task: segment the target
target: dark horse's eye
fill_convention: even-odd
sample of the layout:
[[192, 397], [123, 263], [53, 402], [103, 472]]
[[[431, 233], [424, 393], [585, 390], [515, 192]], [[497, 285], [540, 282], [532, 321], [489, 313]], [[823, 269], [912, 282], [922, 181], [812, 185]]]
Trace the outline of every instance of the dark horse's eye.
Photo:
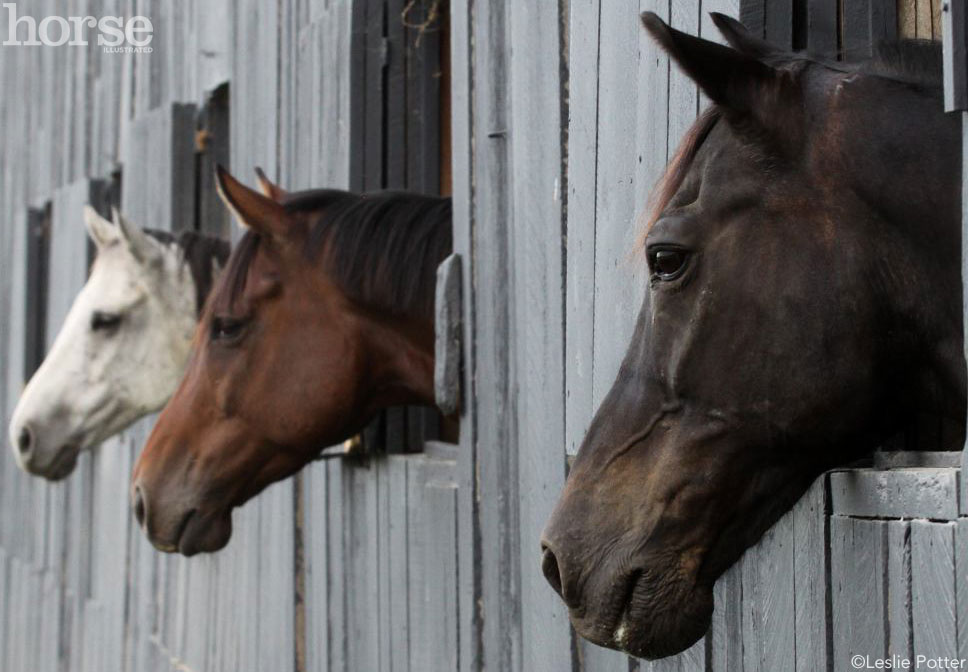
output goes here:
[[651, 251], [649, 255], [649, 260], [652, 273], [659, 279], [664, 280], [672, 280], [678, 277], [682, 273], [686, 266], [688, 255], [684, 250], [678, 249], [665, 248]]
[[92, 315], [90, 324], [92, 331], [113, 332], [119, 325], [122, 319], [120, 314], [100, 311], [94, 311]]
[[232, 343], [238, 341], [242, 335], [246, 324], [244, 320], [235, 318], [225, 317], [216, 317], [212, 320], [211, 333], [211, 340], [226, 343]]

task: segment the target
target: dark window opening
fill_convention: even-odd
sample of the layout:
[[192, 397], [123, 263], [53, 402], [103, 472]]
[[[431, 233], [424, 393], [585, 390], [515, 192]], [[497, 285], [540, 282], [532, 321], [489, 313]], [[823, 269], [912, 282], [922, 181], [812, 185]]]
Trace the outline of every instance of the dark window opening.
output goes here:
[[[115, 171], [106, 179], [91, 180], [89, 203], [101, 216], [108, 220], [112, 220], [112, 208], [116, 208], [119, 212], [123, 212], [121, 208], [121, 188], [122, 174], [120, 169]], [[96, 247], [92, 240], [88, 239], [87, 249], [88, 255], [88, 270], [93, 263], [96, 253]]]
[[195, 196], [194, 229], [203, 234], [228, 240], [231, 236], [231, 217], [218, 196], [215, 183], [215, 165], [230, 166], [230, 91], [228, 83], [223, 83], [209, 94], [204, 105], [200, 108], [196, 117], [195, 142]]
[[30, 379], [42, 363], [46, 353], [46, 325], [47, 321], [52, 211], [51, 204], [47, 203], [43, 208], [29, 210], [27, 218], [26, 273], [24, 364], [23, 376], [25, 381]]
[[[351, 189], [361, 191], [396, 189], [432, 194], [449, 195], [451, 191], [450, 77], [449, 0], [360, 0], [354, 4], [352, 68]], [[422, 451], [425, 441], [438, 439], [456, 441], [457, 428], [434, 409], [409, 407], [389, 409], [364, 431], [364, 441], [368, 448], [394, 453]]]

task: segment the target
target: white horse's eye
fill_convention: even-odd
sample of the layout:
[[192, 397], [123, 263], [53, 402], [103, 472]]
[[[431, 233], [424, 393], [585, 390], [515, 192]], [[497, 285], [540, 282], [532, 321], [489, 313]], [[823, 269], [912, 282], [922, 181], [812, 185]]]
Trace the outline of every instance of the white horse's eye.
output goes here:
[[119, 326], [122, 318], [121, 314], [99, 311], [94, 311], [91, 318], [91, 327], [92, 331], [99, 331], [107, 333], [112, 332]]

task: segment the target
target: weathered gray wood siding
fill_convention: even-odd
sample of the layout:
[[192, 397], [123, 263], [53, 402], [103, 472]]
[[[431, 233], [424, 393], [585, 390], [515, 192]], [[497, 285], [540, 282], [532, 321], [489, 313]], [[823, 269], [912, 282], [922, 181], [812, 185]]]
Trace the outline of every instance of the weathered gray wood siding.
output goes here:
[[[959, 475], [950, 468], [837, 472], [825, 476], [717, 584], [714, 623], [707, 637], [681, 656], [649, 664], [592, 646], [572, 633], [564, 607], [541, 576], [538, 538], [594, 411], [613, 380], [647, 284], [633, 245], [649, 190], [704, 101], [642, 33], [637, 14], [651, 8], [683, 30], [715, 38], [708, 11], [739, 14], [738, 0], [547, 0], [507, 3], [451, 1], [453, 164], [456, 250], [464, 257], [464, 405], [459, 448], [431, 442], [424, 453], [316, 463], [237, 512], [233, 542], [220, 554], [187, 560], [156, 553], [128, 514], [128, 473], [151, 427], [150, 418], [88, 455], [68, 482], [50, 485], [22, 474], [8, 456], [0, 460], [0, 669], [9, 672], [145, 670], [402, 671], [764, 671], [849, 669], [849, 653], [968, 656], [968, 535], [958, 514]], [[4, 428], [24, 382], [26, 232], [28, 209], [52, 208], [51, 273], [46, 338], [52, 339], [86, 271], [80, 205], [91, 197], [92, 183], [121, 170], [122, 209], [139, 225], [179, 230], [194, 223], [195, 119], [212, 89], [229, 82], [230, 166], [249, 183], [255, 164], [289, 188], [350, 184], [353, 10], [352, 0], [39, 1], [19, 4], [20, 14], [149, 15], [155, 24], [154, 54], [127, 56], [80, 48], [0, 48], [0, 414]], [[770, 2], [761, 31], [779, 41], [795, 39], [775, 16], [792, 2]], [[898, 19], [932, 27], [930, 2], [911, 1], [898, 8]], [[809, 1], [809, 27], [835, 16], [837, 2]], [[823, 45], [819, 27], [809, 40]]]

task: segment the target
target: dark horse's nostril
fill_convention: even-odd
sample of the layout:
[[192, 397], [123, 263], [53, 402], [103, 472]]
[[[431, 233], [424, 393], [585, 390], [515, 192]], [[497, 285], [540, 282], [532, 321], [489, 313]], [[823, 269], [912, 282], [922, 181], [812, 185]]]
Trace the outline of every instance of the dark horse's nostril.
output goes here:
[[134, 513], [139, 525], [144, 526], [146, 512], [144, 499], [141, 487], [136, 485], [133, 496], [133, 505]]
[[555, 555], [550, 548], [542, 544], [543, 549], [542, 564], [542, 570], [547, 580], [558, 594], [563, 597], [562, 590], [562, 584], [559, 567]]
[[17, 444], [18, 449], [21, 455], [25, 457], [31, 453], [33, 448], [33, 435], [29, 427], [25, 426], [21, 429], [18, 437]]

